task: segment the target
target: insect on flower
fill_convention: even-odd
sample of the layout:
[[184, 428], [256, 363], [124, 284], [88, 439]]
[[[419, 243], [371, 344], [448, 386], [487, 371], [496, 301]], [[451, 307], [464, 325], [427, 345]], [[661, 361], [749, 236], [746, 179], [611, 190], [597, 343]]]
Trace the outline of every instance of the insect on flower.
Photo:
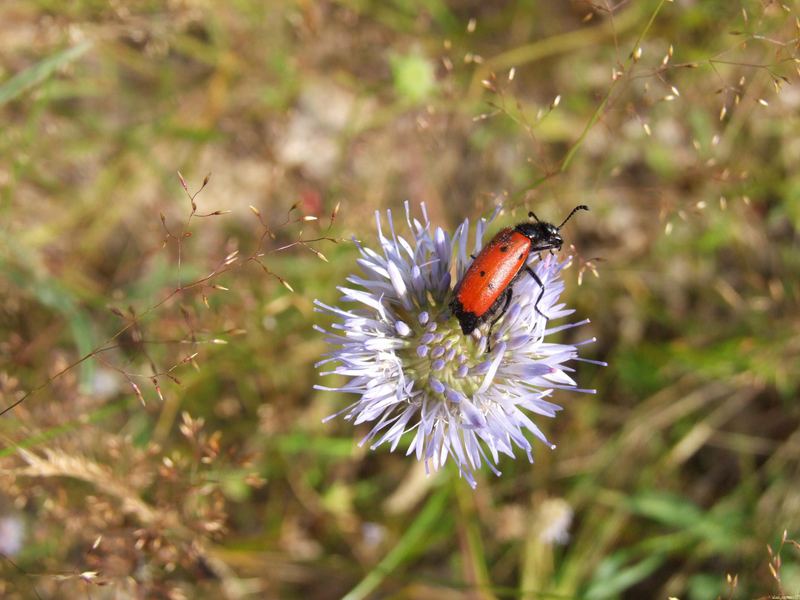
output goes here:
[[[379, 247], [377, 251], [358, 243], [362, 274], [349, 276], [348, 285], [337, 288], [343, 293], [340, 307], [315, 301], [316, 310], [333, 315], [335, 320], [329, 331], [317, 326], [334, 349], [316, 365], [323, 368], [321, 374], [345, 377], [346, 381], [334, 386], [316, 385], [317, 389], [355, 394], [355, 401], [325, 421], [340, 415], [355, 424], [370, 423], [372, 427], [360, 443], [374, 449], [386, 442], [393, 452], [406, 439], [406, 455], [414, 455], [430, 469], [439, 470], [450, 458], [471, 486], [476, 486], [475, 473], [485, 462], [496, 475], [501, 453], [513, 457], [518, 449], [533, 461], [533, 446], [525, 434], [531, 434], [550, 448], [554, 448], [531, 416], [554, 417], [562, 408], [549, 400], [554, 391], [562, 389], [593, 394], [595, 390], [578, 388], [571, 375], [570, 361], [606, 364], [578, 357], [578, 346], [592, 342], [593, 338], [574, 344], [557, 343], [549, 337], [554, 333], [588, 323], [588, 319], [553, 326], [549, 323], [574, 313], [558, 300], [564, 286], [559, 273], [570, 262], [547, 254], [542, 260], [535, 251], [528, 251], [518, 270], [528, 267], [535, 273], [538, 283], [531, 277], [520, 277], [514, 284], [514, 293], [496, 325], [491, 344], [488, 335], [465, 336], [449, 307], [453, 298], [452, 277], [463, 281], [468, 265], [469, 221], [464, 221], [451, 236], [440, 228], [432, 229], [422, 204], [422, 222], [413, 218], [406, 203], [406, 224], [412, 236], [407, 239], [396, 232], [391, 212], [387, 212], [389, 233], [384, 235], [380, 215], [376, 214]], [[480, 256], [487, 220], [478, 221], [471, 253]]]
[[514, 283], [523, 273], [527, 273], [538, 285], [540, 290], [533, 309], [546, 318], [538, 307], [545, 290], [544, 285], [536, 273], [527, 263], [529, 254], [546, 250], [560, 250], [563, 242], [559, 231], [578, 210], [590, 210], [583, 204], [574, 208], [559, 226], [540, 221], [532, 211], [528, 215], [537, 222], [521, 223], [514, 227], [501, 230], [477, 256], [458, 283], [450, 307], [461, 326], [463, 332], [466, 336], [495, 314], [500, 312], [490, 325], [489, 338], [493, 327], [506, 312], [511, 302]]

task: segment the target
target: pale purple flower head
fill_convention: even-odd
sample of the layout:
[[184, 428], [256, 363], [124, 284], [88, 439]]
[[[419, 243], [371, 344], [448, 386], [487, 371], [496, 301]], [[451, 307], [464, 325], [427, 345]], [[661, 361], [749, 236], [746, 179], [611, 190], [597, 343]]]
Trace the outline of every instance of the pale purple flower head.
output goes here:
[[562, 408], [548, 400], [556, 389], [594, 393], [594, 389], [579, 389], [566, 362], [580, 360], [577, 347], [593, 339], [572, 346], [546, 341], [550, 334], [589, 322], [555, 323], [575, 312], [558, 301], [564, 286], [558, 275], [569, 262], [548, 254], [541, 262], [534, 253], [528, 261], [544, 284], [545, 292], [538, 306], [548, 321], [533, 308], [540, 289], [531, 277], [521, 276], [514, 284], [513, 299], [507, 311], [494, 328], [490, 353], [486, 351], [488, 326], [479, 327], [473, 335], [465, 337], [448, 307], [454, 281], [462, 276], [474, 255], [481, 250], [487, 220], [478, 221], [473, 242], [469, 242], [469, 223], [466, 219], [451, 237], [438, 226], [433, 232], [422, 204], [422, 222], [412, 217], [406, 202], [406, 223], [411, 235], [410, 240], [397, 234], [391, 212], [387, 211], [388, 235], [383, 231], [380, 215], [376, 213], [379, 249], [375, 251], [359, 243], [361, 275], [352, 275], [339, 290], [343, 293], [341, 308], [316, 301], [317, 311], [332, 313], [337, 319], [329, 331], [319, 328], [335, 348], [316, 366], [333, 365], [321, 375], [342, 375], [349, 380], [339, 387], [314, 386], [318, 389], [354, 393], [358, 399], [337, 414], [357, 424], [372, 423], [372, 428], [361, 442], [373, 449], [387, 442], [393, 452], [406, 432], [412, 435], [407, 452], [437, 471], [450, 457], [471, 486], [477, 485], [473, 473], [485, 463], [498, 475], [499, 454], [511, 456], [520, 448], [532, 462], [533, 447], [527, 436], [532, 434], [550, 448], [555, 448], [531, 417], [553, 417]]

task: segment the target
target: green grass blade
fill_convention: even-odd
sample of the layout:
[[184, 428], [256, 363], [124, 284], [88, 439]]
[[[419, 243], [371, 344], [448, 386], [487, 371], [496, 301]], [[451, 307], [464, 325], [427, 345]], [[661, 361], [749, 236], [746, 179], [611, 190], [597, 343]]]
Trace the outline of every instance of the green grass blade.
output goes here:
[[419, 550], [419, 546], [428, 532], [432, 530], [444, 511], [449, 495], [447, 486], [443, 486], [429, 499], [416, 519], [410, 526], [405, 534], [379, 564], [362, 579], [349, 593], [344, 596], [343, 600], [360, 600], [367, 597], [379, 586], [386, 576], [414, 556]]
[[628, 566], [621, 564], [626, 553], [620, 552], [608, 558], [600, 565], [594, 581], [585, 594], [586, 600], [598, 600], [617, 597], [623, 592], [644, 579], [658, 569], [666, 561], [666, 557], [658, 554], [646, 557]]
[[77, 59], [92, 47], [92, 42], [87, 40], [77, 45], [61, 51], [43, 60], [31, 67], [13, 76], [6, 81], [0, 84], [0, 106], [16, 98], [47, 79], [60, 68]]
[[[18, 265], [0, 255], [0, 271], [21, 289], [25, 290], [40, 303], [62, 316], [67, 323], [80, 357], [90, 353], [96, 346], [90, 317], [70, 290], [57, 279], [45, 276], [31, 256], [12, 245], [11, 240], [0, 232], [0, 240], [9, 240], [8, 246], [15, 254], [14, 258], [20, 260]], [[81, 366], [81, 384], [84, 391], [90, 390], [95, 369], [93, 361], [86, 361]]]

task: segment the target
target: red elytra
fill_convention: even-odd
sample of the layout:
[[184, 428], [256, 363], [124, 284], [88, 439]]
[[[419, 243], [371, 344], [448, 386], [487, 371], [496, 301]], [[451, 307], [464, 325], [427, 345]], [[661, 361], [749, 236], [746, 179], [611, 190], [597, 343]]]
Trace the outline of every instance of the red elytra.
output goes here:
[[513, 293], [513, 283], [524, 272], [528, 273], [541, 288], [534, 309], [546, 318], [537, 307], [544, 293], [544, 285], [534, 271], [526, 264], [530, 253], [553, 249], [560, 250], [563, 243], [559, 231], [577, 210], [590, 210], [584, 205], [576, 206], [559, 226], [539, 221], [533, 213], [528, 213], [536, 222], [520, 223], [516, 227], [503, 229], [485, 246], [471, 264], [455, 288], [454, 297], [450, 304], [451, 311], [458, 320], [463, 332], [466, 336], [500, 310], [490, 327], [489, 337], [493, 326], [503, 315], [510, 304]]

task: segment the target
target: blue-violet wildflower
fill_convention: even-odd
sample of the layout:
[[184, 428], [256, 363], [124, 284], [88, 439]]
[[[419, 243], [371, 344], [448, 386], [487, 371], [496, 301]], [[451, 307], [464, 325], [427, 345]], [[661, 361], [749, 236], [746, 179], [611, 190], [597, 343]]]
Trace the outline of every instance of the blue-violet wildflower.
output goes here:
[[570, 262], [548, 254], [542, 261], [534, 253], [528, 261], [546, 287], [539, 306], [549, 321], [533, 309], [540, 289], [531, 277], [520, 277], [514, 284], [513, 301], [494, 329], [491, 351], [487, 353], [486, 326], [465, 337], [447, 307], [452, 295], [452, 276], [460, 278], [470, 263], [470, 255], [481, 251], [487, 220], [478, 221], [473, 246], [468, 249], [469, 221], [465, 220], [451, 237], [439, 227], [432, 231], [423, 203], [422, 221], [412, 218], [406, 202], [406, 222], [414, 238], [410, 242], [396, 233], [391, 212], [387, 211], [389, 235], [383, 233], [380, 214], [376, 212], [379, 252], [358, 244], [362, 276], [352, 275], [346, 280], [355, 287], [339, 287], [343, 301], [356, 305], [351, 310], [315, 301], [318, 311], [332, 313], [337, 319], [328, 331], [316, 326], [336, 348], [316, 365], [335, 365], [321, 375], [339, 374], [349, 380], [339, 387], [314, 386], [318, 389], [356, 394], [359, 399], [326, 420], [342, 414], [355, 423], [375, 423], [360, 444], [370, 443], [371, 450], [386, 442], [394, 452], [405, 432], [415, 432], [406, 453], [424, 461], [427, 469], [439, 470], [450, 456], [472, 488], [476, 485], [474, 473], [485, 462], [496, 475], [500, 453], [514, 457], [515, 447], [521, 449], [532, 462], [532, 445], [525, 435], [528, 431], [551, 448], [555, 448], [529, 415], [552, 417], [562, 408], [548, 400], [555, 389], [594, 393], [588, 389], [579, 389], [565, 363], [579, 359], [577, 347], [594, 339], [571, 345], [544, 341], [550, 334], [587, 323], [589, 319], [560, 325], [550, 324], [575, 312], [558, 301], [564, 286], [558, 274]]

